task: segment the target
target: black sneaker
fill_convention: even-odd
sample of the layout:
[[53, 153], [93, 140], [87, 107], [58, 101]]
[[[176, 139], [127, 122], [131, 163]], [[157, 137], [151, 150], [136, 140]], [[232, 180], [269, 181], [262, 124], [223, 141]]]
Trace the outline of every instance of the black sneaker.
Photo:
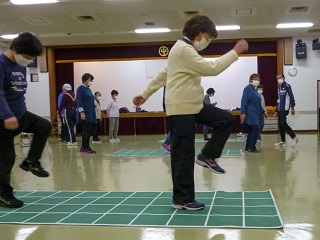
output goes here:
[[85, 148], [81, 148], [80, 150], [80, 154], [94, 154], [97, 152], [95, 151], [90, 148], [86, 149]]
[[196, 163], [201, 166], [204, 167], [208, 167], [212, 172], [216, 173], [221, 174], [225, 173], [225, 170], [220, 167], [216, 162], [215, 160], [211, 158], [207, 158], [205, 157], [201, 154], [199, 154], [196, 159]]
[[198, 202], [195, 200], [189, 203], [183, 203], [176, 201], [173, 199], [172, 202], [172, 208], [177, 209], [184, 209], [193, 211], [196, 210], [200, 210], [204, 209], [205, 205], [205, 204]]
[[48, 177], [49, 175], [50, 174], [46, 171], [44, 169], [41, 165], [39, 161], [30, 161], [26, 159], [20, 164], [20, 168], [26, 171], [30, 171], [33, 174], [39, 177]]
[[15, 198], [13, 194], [9, 195], [5, 197], [0, 197], [0, 206], [8, 208], [19, 208], [23, 206], [24, 202], [20, 200]]

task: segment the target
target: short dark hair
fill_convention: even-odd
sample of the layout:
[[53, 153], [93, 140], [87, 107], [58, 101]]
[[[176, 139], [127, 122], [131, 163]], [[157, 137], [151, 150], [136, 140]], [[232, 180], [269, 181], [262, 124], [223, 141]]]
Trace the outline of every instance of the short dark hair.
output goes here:
[[197, 36], [201, 33], [205, 32], [211, 34], [213, 38], [217, 38], [218, 34], [217, 29], [216, 31], [216, 26], [208, 17], [201, 15], [197, 15], [193, 17], [186, 22], [183, 29], [183, 35], [187, 37], [191, 40], [194, 40], [196, 36]]
[[98, 91], [94, 93], [94, 97], [95, 96], [99, 94], [102, 94]]
[[112, 90], [111, 92], [111, 96], [116, 95], [118, 95], [118, 91], [116, 90]]
[[278, 73], [276, 76], [276, 77], [280, 75], [282, 76], [280, 77], [284, 77], [284, 74], [282, 73]]
[[18, 34], [18, 36], [13, 39], [10, 45], [10, 50], [13, 50], [17, 52], [17, 54], [25, 54], [29, 56], [34, 57], [41, 55], [43, 51], [43, 47], [40, 41], [34, 33], [28, 32], [23, 32]]
[[90, 73], [85, 73], [82, 77], [82, 81], [83, 83], [89, 79], [94, 80], [93, 74], [92, 76]]
[[210, 89], [207, 89], [206, 93], [211, 95], [212, 94], [216, 93], [214, 92], [216, 91], [212, 88], [208, 88]]
[[250, 76], [250, 80], [253, 80], [255, 78], [259, 78], [260, 80], [260, 75], [256, 73], [255, 73]]

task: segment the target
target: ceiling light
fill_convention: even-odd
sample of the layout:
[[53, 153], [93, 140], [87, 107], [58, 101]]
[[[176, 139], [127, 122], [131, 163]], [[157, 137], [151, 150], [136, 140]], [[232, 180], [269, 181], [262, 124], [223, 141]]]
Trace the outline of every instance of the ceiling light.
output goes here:
[[147, 29], [137, 29], [136, 28], [135, 33], [160, 33], [167, 32], [171, 32], [171, 29], [167, 28], [149, 28]]
[[314, 24], [310, 22], [307, 22], [303, 23], [288, 23], [278, 24], [277, 23], [276, 28], [299, 28], [308, 27], [312, 27]]
[[0, 37], [4, 39], [13, 39], [19, 35], [17, 34], [8, 34], [6, 35], [1, 35]]
[[220, 31], [221, 30], [236, 30], [240, 29], [240, 26], [238, 25], [226, 25], [224, 26], [216, 26], [216, 30]]
[[54, 3], [56, 3], [60, 1], [58, 0], [11, 0], [9, 1], [13, 4], [20, 5], [38, 4]]

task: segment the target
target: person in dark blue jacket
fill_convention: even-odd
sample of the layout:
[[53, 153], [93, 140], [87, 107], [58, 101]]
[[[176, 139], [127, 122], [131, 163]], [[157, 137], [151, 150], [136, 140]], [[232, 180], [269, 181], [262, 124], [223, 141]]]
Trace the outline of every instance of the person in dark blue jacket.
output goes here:
[[295, 113], [295, 101], [291, 86], [287, 83], [285, 82], [285, 78], [283, 74], [281, 73], [277, 74], [276, 78], [279, 85], [278, 92], [277, 104], [276, 109], [275, 116], [278, 116], [278, 124], [280, 133], [281, 141], [275, 144], [275, 146], [280, 147], [285, 147], [286, 145], [285, 133], [287, 132], [292, 139], [293, 139], [292, 146], [296, 145], [298, 143], [299, 139], [296, 135], [292, 129], [287, 123], [286, 118], [290, 111], [293, 116]]
[[26, 105], [25, 96], [27, 88], [26, 67], [33, 59], [41, 54], [43, 50], [41, 42], [33, 33], [27, 32], [23, 32], [13, 39], [10, 45], [10, 49], [2, 54], [0, 54], [0, 206], [10, 208], [20, 208], [24, 203], [13, 195], [13, 188], [11, 185], [11, 172], [15, 162], [15, 156], [14, 137], [23, 132], [32, 133], [33, 136], [28, 154], [24, 161], [20, 164], [20, 168], [33, 174], [39, 177], [48, 177], [49, 173], [42, 168], [39, 159], [40, 159], [47, 140], [52, 130], [51, 122], [28, 111]]
[[249, 131], [246, 142], [245, 150], [251, 152], [255, 153], [259, 153], [256, 147], [256, 144], [260, 130], [261, 115], [266, 114], [265, 110], [261, 107], [261, 98], [259, 94], [255, 88], [260, 84], [260, 75], [255, 73], [250, 76], [249, 84], [244, 88], [242, 97], [241, 102], [240, 116], [240, 120], [248, 125], [250, 130]]
[[85, 73], [82, 77], [82, 85], [79, 86], [76, 93], [77, 99], [76, 97], [78, 111], [80, 115], [80, 119], [83, 124], [82, 145], [80, 150], [80, 154], [94, 154], [97, 152], [93, 150], [89, 145], [90, 141], [90, 137], [92, 133], [93, 128], [96, 121], [95, 107], [94, 100], [94, 96], [90, 88], [94, 79], [94, 77], [89, 73]]

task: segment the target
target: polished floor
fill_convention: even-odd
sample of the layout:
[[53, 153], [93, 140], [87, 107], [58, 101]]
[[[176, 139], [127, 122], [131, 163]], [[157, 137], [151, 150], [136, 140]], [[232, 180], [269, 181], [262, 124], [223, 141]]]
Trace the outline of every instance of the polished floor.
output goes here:
[[[261, 153], [246, 153], [239, 157], [224, 157], [219, 160], [220, 165], [228, 172], [223, 175], [217, 175], [202, 167], [195, 165], [195, 183], [197, 191], [223, 190], [228, 191], [257, 191], [271, 189], [278, 205], [284, 224], [284, 228], [276, 230], [246, 229], [176, 228], [111, 227], [100, 226], [44, 225], [30, 225], [0, 224], [0, 240], [89, 240], [109, 239], [134, 240], [249, 240], [313, 240], [320, 239], [320, 157], [318, 148], [319, 136], [315, 133], [299, 133], [300, 141], [295, 147], [291, 147], [289, 138], [287, 148], [275, 148], [273, 144], [279, 140], [277, 134], [263, 134], [261, 143], [257, 145]], [[164, 135], [140, 135], [138, 136], [120, 136], [121, 143], [108, 143], [104, 137], [104, 143], [92, 145], [93, 149], [97, 151], [97, 155], [79, 155], [79, 147], [71, 147], [58, 143], [57, 139], [51, 137], [43, 154], [42, 162], [44, 166], [51, 174], [50, 178], [41, 179], [21, 170], [17, 165], [27, 153], [29, 148], [16, 144], [17, 163], [14, 168], [12, 176], [12, 185], [18, 190], [37, 190], [122, 191], [171, 191], [170, 158], [165, 156], [141, 157], [108, 157], [104, 156], [120, 149], [152, 149], [159, 148], [159, 140], [164, 139]], [[244, 148], [244, 143], [227, 143], [226, 148]], [[200, 149], [204, 143], [196, 143], [196, 149]], [[201, 139], [201, 134], [196, 136]]]

